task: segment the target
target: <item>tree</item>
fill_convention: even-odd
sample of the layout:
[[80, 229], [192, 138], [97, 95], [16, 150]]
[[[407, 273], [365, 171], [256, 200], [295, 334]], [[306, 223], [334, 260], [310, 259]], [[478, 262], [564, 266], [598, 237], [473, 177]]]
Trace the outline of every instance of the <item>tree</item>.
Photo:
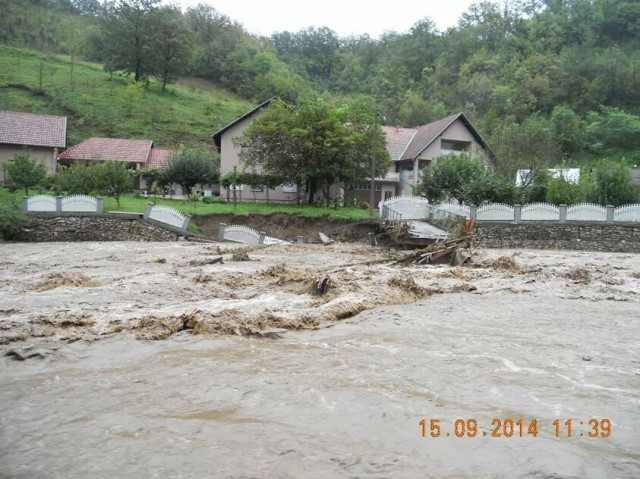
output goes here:
[[[373, 140], [373, 115], [369, 106], [355, 103], [348, 106], [333, 106], [322, 100], [318, 99], [303, 102], [294, 109], [280, 100], [273, 101], [260, 117], [247, 128], [243, 137], [236, 140], [236, 145], [241, 148], [241, 159], [251, 170], [277, 176], [285, 181], [304, 185], [307, 189], [309, 202], [313, 202], [315, 190], [322, 188], [326, 201], [330, 199], [330, 187], [335, 184], [360, 181], [371, 176], [371, 168]], [[384, 135], [378, 126], [375, 146], [376, 152], [375, 175], [379, 176], [389, 170], [390, 158], [386, 149]]]
[[16, 207], [12, 205], [0, 205], [0, 239], [9, 240], [16, 239], [22, 230], [22, 229], [28, 222], [27, 216]]
[[556, 106], [553, 110], [551, 117], [552, 128], [555, 139], [559, 145], [561, 152], [564, 157], [571, 157], [579, 150], [579, 146], [582, 134], [582, 125], [580, 119], [570, 108], [563, 106]]
[[554, 163], [560, 158], [560, 148], [554, 137], [549, 120], [539, 115], [534, 115], [526, 120], [521, 124], [517, 123], [513, 117], [505, 117], [494, 131], [489, 141], [496, 156], [494, 163], [497, 172], [508, 178], [514, 178], [518, 169], [540, 169], [545, 168]]
[[596, 167], [593, 172], [593, 185], [589, 200], [595, 203], [617, 206], [634, 203], [640, 200], [640, 196], [637, 185], [634, 182], [629, 168], [622, 164], [610, 161], [602, 160]]
[[214, 183], [219, 179], [219, 167], [214, 160], [214, 158], [207, 150], [193, 149], [186, 149], [178, 153], [172, 154], [169, 160], [166, 172], [166, 178], [172, 183], [179, 184], [187, 195], [190, 195], [193, 187], [198, 184], [203, 185]]
[[63, 166], [59, 168], [55, 178], [55, 188], [57, 192], [63, 192], [69, 194], [91, 194], [96, 192], [95, 187], [95, 180], [93, 167], [82, 163], [75, 163], [70, 166]]
[[586, 128], [586, 132], [590, 141], [589, 148], [593, 151], [600, 154], [614, 154], [619, 153], [635, 158], [640, 158], [640, 116], [631, 114], [616, 108], [607, 107], [603, 107], [600, 113], [592, 113], [588, 115], [588, 124]]
[[156, 51], [155, 38], [155, 18], [153, 14], [161, 0], [120, 0], [107, 21], [105, 35], [105, 44], [106, 68], [113, 70], [123, 70], [127, 73], [133, 73], [135, 83], [147, 78], [153, 71], [153, 59]]
[[[465, 153], [442, 156], [435, 160], [435, 166], [425, 169], [421, 182], [418, 186], [416, 192], [433, 202], [437, 202], [450, 197], [460, 202], [472, 202], [469, 185], [475, 180], [477, 181], [486, 175], [484, 166], [476, 160], [472, 159]], [[473, 201], [477, 204], [484, 199], [474, 194]]]
[[70, 194], [98, 194], [113, 197], [120, 208], [120, 197], [125, 193], [132, 191], [134, 173], [124, 163], [115, 161], [88, 164], [76, 163], [69, 167], [62, 167], [56, 176], [56, 190]]
[[570, 205], [582, 203], [586, 200], [587, 196], [586, 192], [589, 186], [589, 180], [584, 180], [582, 175], [580, 184], [576, 184], [561, 176], [550, 179], [547, 186], [547, 191], [546, 202], [556, 204], [563, 204]]
[[11, 188], [25, 188], [25, 195], [29, 195], [29, 188], [40, 184], [45, 178], [47, 173], [45, 165], [40, 162], [31, 160], [29, 154], [25, 153], [19, 153], [14, 155], [14, 159], [7, 164], [7, 181]]
[[192, 48], [192, 33], [179, 9], [173, 6], [167, 6], [156, 10], [153, 14], [153, 22], [156, 26], [154, 39], [155, 49], [153, 56], [152, 69], [155, 76], [162, 82], [162, 90], [165, 90], [167, 83], [175, 81], [179, 73], [184, 71], [189, 64]]
[[90, 166], [93, 174], [94, 190], [101, 194], [115, 198], [119, 208], [120, 206], [120, 197], [125, 193], [132, 191], [133, 187], [133, 171], [128, 168], [125, 163], [114, 161], [107, 161]]

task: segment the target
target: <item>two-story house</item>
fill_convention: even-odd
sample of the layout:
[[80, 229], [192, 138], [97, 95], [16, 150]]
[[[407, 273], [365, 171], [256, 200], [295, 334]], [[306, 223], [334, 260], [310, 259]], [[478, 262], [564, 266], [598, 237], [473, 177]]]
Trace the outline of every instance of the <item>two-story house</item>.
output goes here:
[[[463, 113], [458, 113], [417, 128], [387, 127], [382, 128], [386, 136], [387, 148], [393, 161], [389, 171], [384, 177], [375, 179], [375, 206], [383, 199], [399, 195], [411, 195], [414, 187], [418, 184], [422, 169], [433, 165], [437, 157], [453, 153], [465, 152], [484, 163], [489, 164], [493, 155], [486, 143]], [[213, 135], [214, 144], [220, 153], [221, 169], [221, 176], [234, 171], [243, 171], [239, 148], [233, 144], [233, 139], [242, 136], [245, 130], [261, 113], [273, 99], [259, 105]], [[247, 185], [237, 185], [236, 190], [236, 197], [241, 200], [291, 202], [297, 199], [296, 185], [282, 185], [268, 192], [260, 191], [249, 191]], [[361, 182], [345, 186], [344, 199], [345, 203], [370, 201], [370, 180], [364, 177]], [[221, 194], [226, 196], [226, 190], [221, 187]]]

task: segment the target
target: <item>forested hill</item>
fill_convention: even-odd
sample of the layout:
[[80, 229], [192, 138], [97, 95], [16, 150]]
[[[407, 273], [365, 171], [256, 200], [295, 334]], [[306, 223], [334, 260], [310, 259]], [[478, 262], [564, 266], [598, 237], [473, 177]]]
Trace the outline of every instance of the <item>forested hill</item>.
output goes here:
[[[238, 109], [276, 95], [293, 103], [310, 94], [340, 101], [374, 99], [385, 123], [415, 126], [461, 110], [469, 116], [496, 153], [500, 170], [509, 175], [518, 165], [543, 162], [551, 164], [582, 162], [605, 156], [630, 163], [640, 163], [640, 3], [636, 0], [505, 0], [499, 3], [483, 2], [474, 5], [460, 17], [459, 26], [441, 33], [428, 18], [419, 19], [408, 32], [393, 32], [376, 39], [365, 36], [341, 38], [328, 28], [319, 27], [258, 38], [247, 33], [241, 24], [204, 5], [181, 11], [152, 0], [99, 1], [95, 0], [0, 0], [0, 42], [10, 45], [66, 54], [70, 66], [79, 59], [101, 63], [109, 72], [127, 72], [145, 84], [148, 78], [158, 79], [148, 89], [156, 92], [179, 77], [199, 77], [245, 100]], [[233, 108], [224, 113], [208, 112], [224, 122]], [[3, 84], [12, 84], [4, 68], [0, 73]], [[53, 97], [66, 93], [64, 86], [58, 85]], [[175, 94], [177, 87], [169, 86], [169, 94]], [[99, 106], [92, 115], [101, 116]]]

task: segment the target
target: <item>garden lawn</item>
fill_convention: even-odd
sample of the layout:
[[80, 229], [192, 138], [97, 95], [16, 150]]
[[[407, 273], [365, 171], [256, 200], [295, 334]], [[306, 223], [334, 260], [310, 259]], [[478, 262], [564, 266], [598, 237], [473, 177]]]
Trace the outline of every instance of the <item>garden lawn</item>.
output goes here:
[[[234, 205], [232, 202], [206, 204], [200, 201], [196, 202], [164, 198], [145, 198], [132, 195], [126, 195], [120, 198], [120, 207], [118, 207], [116, 200], [112, 198], [105, 198], [105, 212], [114, 211], [144, 213], [149, 202], [154, 202], [158, 204], [170, 206], [186, 214], [204, 216], [222, 214], [233, 214], [243, 216], [255, 213], [267, 215], [274, 213], [285, 213], [302, 217], [327, 217], [337, 220], [359, 220], [371, 218], [369, 211], [354, 207], [340, 207], [335, 209], [331, 208], [302, 205], [290, 205], [267, 203], [239, 202]], [[4, 205], [11, 204], [12, 200], [20, 207], [22, 203], [23, 190], [19, 190], [13, 193], [4, 188], [0, 188], [0, 204]], [[40, 194], [35, 188], [29, 195]], [[379, 217], [374, 211], [374, 217]]]

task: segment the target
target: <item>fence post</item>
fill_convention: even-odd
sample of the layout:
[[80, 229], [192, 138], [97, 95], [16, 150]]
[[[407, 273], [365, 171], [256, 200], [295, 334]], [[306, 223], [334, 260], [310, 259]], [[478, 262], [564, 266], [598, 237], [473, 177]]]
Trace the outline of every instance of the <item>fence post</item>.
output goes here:
[[104, 197], [98, 196], [96, 198], [96, 213], [99, 214], [103, 214], [104, 212]]
[[219, 224], [218, 235], [218, 239], [223, 242], [227, 224], [223, 223], [221, 223]]
[[470, 219], [475, 220], [477, 219], [477, 205], [472, 204], [471, 206], [470, 204], [470, 214], [469, 212]]
[[62, 201], [63, 197], [61, 196], [56, 196], [56, 212], [60, 213], [61, 211], [62, 213]]
[[606, 222], [609, 223], [613, 223], [614, 221], [614, 217], [615, 207], [612, 205], [606, 205]]
[[560, 223], [565, 223], [567, 220], [567, 212], [568, 206], [565, 204], [560, 204], [559, 207], [559, 219]]
[[147, 207], [143, 217], [145, 220], [149, 219], [154, 205], [152, 205], [154, 204], [149, 202], [147, 205]]
[[519, 223], [521, 220], [522, 205], [516, 204], [514, 206], [514, 222]]
[[25, 196], [23, 196], [22, 206], [22, 210], [24, 213], [28, 212], [29, 208], [29, 197]]
[[265, 236], [266, 236], [266, 232], [262, 231], [259, 231], [258, 245], [259, 244], [264, 244]]
[[428, 222], [432, 222], [433, 220], [433, 207], [429, 205], [427, 207], [428, 211], [427, 218], [428, 218]]

